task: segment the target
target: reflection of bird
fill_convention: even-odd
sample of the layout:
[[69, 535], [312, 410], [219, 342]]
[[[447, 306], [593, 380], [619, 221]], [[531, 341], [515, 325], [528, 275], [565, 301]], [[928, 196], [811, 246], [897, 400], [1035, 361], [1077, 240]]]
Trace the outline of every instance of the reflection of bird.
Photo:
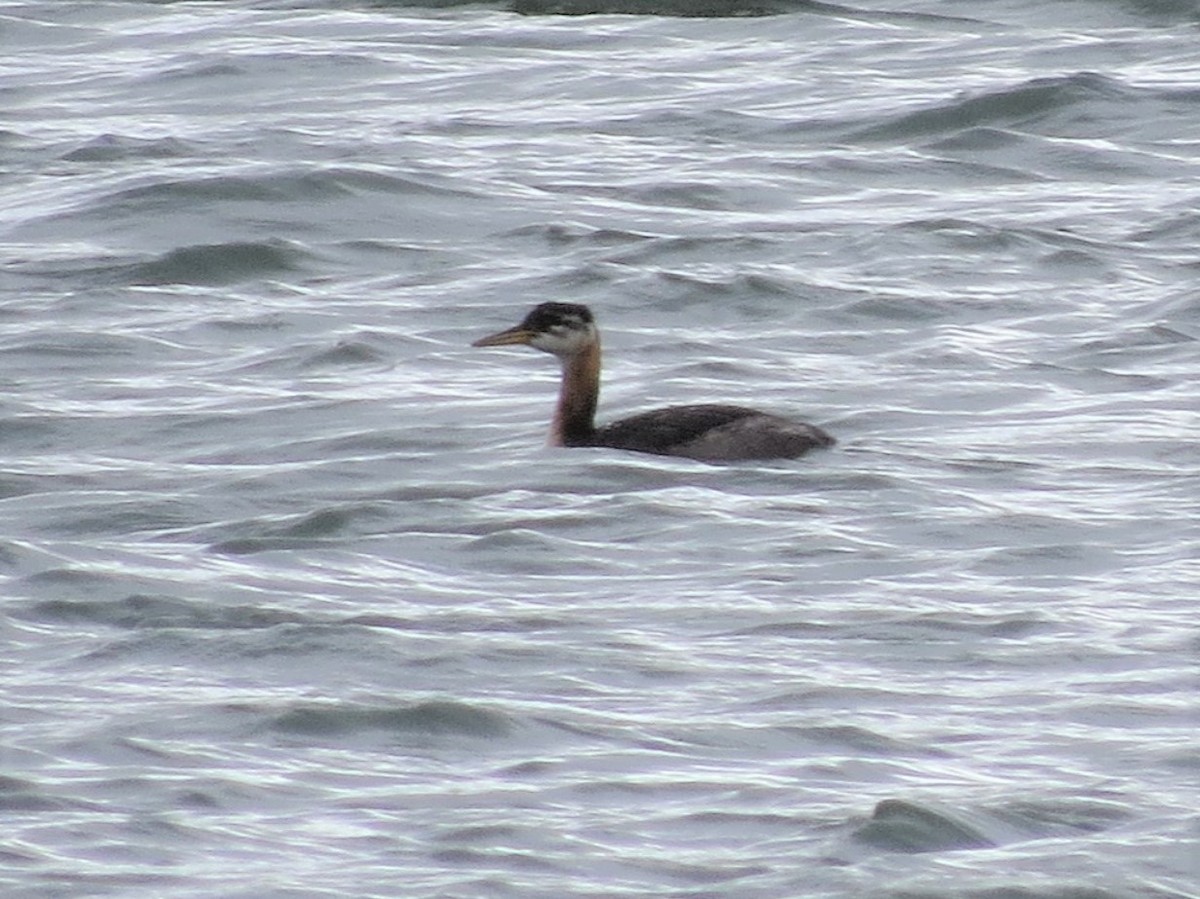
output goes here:
[[816, 426], [741, 407], [729, 405], [696, 405], [669, 407], [639, 414], [596, 428], [594, 418], [599, 390], [601, 352], [599, 334], [590, 310], [584, 305], [550, 302], [534, 307], [519, 325], [473, 342], [478, 347], [525, 344], [559, 357], [562, 365], [562, 378], [557, 408], [552, 422], [550, 438], [551, 445], [604, 447], [712, 461], [746, 459], [795, 458], [814, 448], [831, 446], [835, 439]]

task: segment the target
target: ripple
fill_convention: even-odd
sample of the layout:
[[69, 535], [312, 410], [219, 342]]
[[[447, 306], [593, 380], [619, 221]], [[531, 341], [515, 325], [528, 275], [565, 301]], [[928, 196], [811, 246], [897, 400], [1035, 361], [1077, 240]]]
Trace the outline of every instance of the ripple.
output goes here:
[[430, 701], [409, 706], [389, 707], [352, 705], [347, 703], [324, 705], [305, 704], [294, 707], [276, 717], [272, 726], [280, 732], [330, 738], [367, 731], [444, 736], [457, 735], [485, 738], [502, 737], [510, 732], [511, 724], [506, 716], [480, 707], [458, 702]]
[[[894, 11], [797, 0], [603, 0], [534, 5], [438, 3], [24, 3], [6, 21], [0, 291], [0, 549], [5, 848], [0, 893], [249, 895], [462, 896], [733, 895], [746, 899], [879, 895], [1183, 896], [1194, 890], [1195, 431], [1197, 82], [1194, 27], [1195, 9], [1149, 1], [1028, 5], [1002, 0], [954, 18], [935, 0]], [[549, 299], [590, 303], [606, 328], [604, 407], [614, 413], [721, 398], [833, 423], [841, 444], [810, 464], [720, 465], [542, 445], [558, 372], [545, 357], [508, 365], [470, 351], [470, 340]]]
[[140, 285], [191, 284], [229, 284], [250, 279], [279, 276], [297, 269], [304, 253], [295, 245], [279, 241], [258, 243], [237, 242], [224, 244], [182, 247], [174, 249], [154, 260], [134, 265], [122, 272], [129, 284]]
[[1093, 72], [1078, 72], [1072, 74], [1031, 79], [1021, 84], [951, 101], [933, 108], [902, 114], [885, 123], [860, 130], [854, 138], [864, 141], [888, 141], [941, 133], [955, 133], [968, 129], [1026, 126], [1046, 119], [1064, 121], [1071, 115], [1071, 121], [1078, 122], [1085, 108], [1091, 108], [1090, 118], [1098, 118], [1099, 108], [1119, 109], [1132, 98], [1132, 90], [1116, 79]]
[[71, 162], [118, 162], [143, 159], [172, 159], [193, 157], [198, 154], [200, 147], [196, 144], [170, 137], [158, 138], [143, 138], [129, 135], [111, 134], [102, 134], [73, 149], [62, 154], [62, 159]]
[[[181, 628], [211, 630], [270, 628], [282, 623], [298, 623], [305, 619], [301, 616], [284, 610], [241, 606], [215, 606], [207, 602], [192, 602], [169, 596], [133, 595], [117, 600], [48, 600], [35, 603], [24, 613], [28, 619], [47, 622], [74, 623], [84, 622], [128, 629]], [[43, 575], [39, 578], [44, 581], [48, 575]]]

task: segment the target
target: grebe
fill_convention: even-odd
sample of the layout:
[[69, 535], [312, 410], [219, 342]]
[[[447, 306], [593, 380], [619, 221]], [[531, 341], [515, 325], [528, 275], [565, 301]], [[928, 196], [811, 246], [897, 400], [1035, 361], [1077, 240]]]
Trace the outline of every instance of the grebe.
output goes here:
[[665, 408], [638, 414], [597, 428], [594, 421], [599, 389], [601, 351], [599, 334], [591, 311], [584, 305], [548, 301], [533, 308], [519, 325], [475, 341], [474, 347], [525, 345], [558, 356], [562, 366], [560, 393], [550, 432], [550, 445], [603, 447], [711, 461], [786, 458], [796, 458], [811, 449], [831, 446], [835, 441], [828, 433], [813, 425], [734, 405], [690, 405]]

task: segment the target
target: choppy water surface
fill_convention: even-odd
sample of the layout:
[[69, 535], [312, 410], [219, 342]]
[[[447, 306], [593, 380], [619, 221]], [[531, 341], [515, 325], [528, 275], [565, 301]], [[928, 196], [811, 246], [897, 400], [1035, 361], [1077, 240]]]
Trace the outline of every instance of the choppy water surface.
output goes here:
[[[0, 571], [3, 575], [0, 881], [5, 896], [853, 896], [1196, 897], [1198, 484], [1197, 339], [1200, 334], [1200, 12], [1191, 2], [638, 4], [168, 3], [11, 0], [0, 4], [3, 129], [0, 133]], [[546, 356], [467, 346], [548, 298], [592, 304], [606, 333], [606, 415], [672, 402], [740, 401], [821, 423], [840, 445], [792, 463], [722, 465], [542, 446], [557, 374]]]

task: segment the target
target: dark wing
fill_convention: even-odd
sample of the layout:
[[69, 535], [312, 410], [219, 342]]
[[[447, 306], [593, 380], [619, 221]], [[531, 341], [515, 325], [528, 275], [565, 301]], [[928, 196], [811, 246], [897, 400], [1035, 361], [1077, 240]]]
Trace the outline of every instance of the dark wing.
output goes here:
[[813, 448], [833, 444], [833, 439], [817, 427], [742, 407], [727, 405], [691, 405], [665, 408], [635, 415], [601, 427], [595, 434], [594, 445], [665, 455], [675, 455], [707, 460], [794, 458]]

